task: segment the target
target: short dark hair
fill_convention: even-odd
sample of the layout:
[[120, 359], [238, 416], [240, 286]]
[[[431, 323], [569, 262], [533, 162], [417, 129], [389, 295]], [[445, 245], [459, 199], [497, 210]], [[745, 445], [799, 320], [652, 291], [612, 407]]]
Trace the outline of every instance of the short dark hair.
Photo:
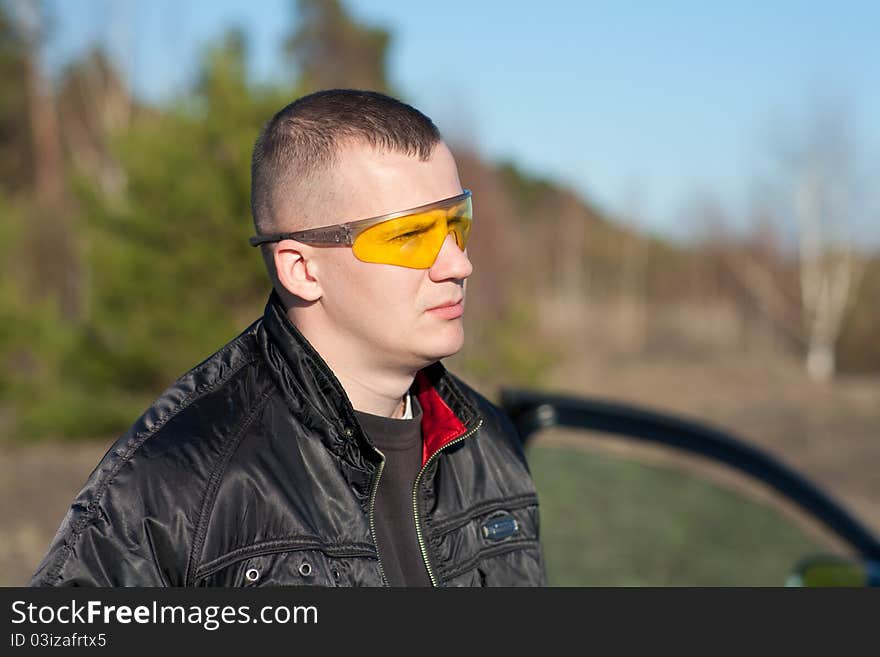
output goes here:
[[328, 169], [343, 142], [362, 141], [375, 147], [399, 152], [428, 160], [441, 137], [432, 120], [409, 105], [379, 92], [348, 89], [333, 89], [321, 91], [299, 98], [278, 112], [264, 127], [255, 144], [252, 159], [251, 209], [257, 233], [270, 231], [274, 226], [277, 191], [279, 187]]

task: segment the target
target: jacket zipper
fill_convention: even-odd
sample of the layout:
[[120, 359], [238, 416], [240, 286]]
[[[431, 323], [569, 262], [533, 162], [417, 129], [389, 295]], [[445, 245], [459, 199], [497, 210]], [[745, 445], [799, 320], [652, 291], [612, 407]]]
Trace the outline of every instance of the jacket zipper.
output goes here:
[[385, 463], [385, 458], [383, 453], [374, 447], [372, 448], [380, 455], [382, 460], [379, 465], [370, 499], [369, 520], [371, 535], [376, 548], [376, 554], [382, 585], [387, 586], [389, 585], [387, 580], [381, 558], [377, 534], [375, 524], [375, 503], [378, 491], [379, 484]]
[[430, 456], [419, 472], [416, 478], [413, 489], [413, 506], [417, 538], [421, 552], [432, 586], [439, 587], [436, 577], [430, 564], [419, 519], [417, 497], [420, 480], [424, 472], [433, 459], [441, 452], [450, 446], [464, 440], [472, 435], [481, 427], [483, 420], [481, 418], [475, 427], [471, 430], [452, 440], [444, 445]]

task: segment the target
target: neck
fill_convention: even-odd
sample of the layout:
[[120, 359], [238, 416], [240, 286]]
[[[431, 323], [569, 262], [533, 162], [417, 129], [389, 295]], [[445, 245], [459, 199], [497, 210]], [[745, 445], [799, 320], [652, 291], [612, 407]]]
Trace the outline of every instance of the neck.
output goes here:
[[413, 381], [412, 377], [398, 381], [390, 379], [383, 381], [376, 378], [374, 372], [368, 381], [354, 373], [334, 371], [346, 392], [355, 410], [380, 416], [395, 418], [402, 418], [405, 408], [405, 395]]
[[288, 316], [327, 364], [342, 386], [352, 405], [355, 410], [379, 416], [398, 418], [403, 416], [405, 409], [405, 396], [412, 384], [417, 370], [406, 368], [391, 368], [370, 359], [364, 348], [345, 340], [333, 340], [331, 332], [325, 329], [311, 331], [308, 322], [296, 322], [288, 310]]

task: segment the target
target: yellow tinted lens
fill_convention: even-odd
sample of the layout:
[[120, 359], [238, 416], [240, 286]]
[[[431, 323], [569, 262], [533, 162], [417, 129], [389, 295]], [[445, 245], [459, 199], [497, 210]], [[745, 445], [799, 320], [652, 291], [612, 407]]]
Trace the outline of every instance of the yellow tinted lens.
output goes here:
[[365, 262], [389, 264], [424, 269], [432, 266], [448, 233], [453, 232], [457, 244], [462, 250], [466, 247], [472, 220], [471, 202], [469, 198], [453, 206], [400, 217], [379, 223], [365, 230], [356, 237], [352, 248], [356, 257]]

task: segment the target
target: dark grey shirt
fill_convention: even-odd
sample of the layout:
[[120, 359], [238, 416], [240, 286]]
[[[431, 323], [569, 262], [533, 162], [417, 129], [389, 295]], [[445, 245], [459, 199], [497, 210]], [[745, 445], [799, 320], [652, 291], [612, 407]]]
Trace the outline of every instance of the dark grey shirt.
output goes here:
[[411, 398], [412, 419], [396, 419], [355, 411], [357, 418], [369, 439], [385, 457], [385, 465], [381, 475], [375, 506], [376, 531], [381, 560], [387, 581], [392, 586], [431, 586], [430, 580], [421, 553], [416, 532], [413, 504], [413, 488], [415, 479], [422, 465], [422, 439], [421, 426], [422, 410], [414, 394]]

